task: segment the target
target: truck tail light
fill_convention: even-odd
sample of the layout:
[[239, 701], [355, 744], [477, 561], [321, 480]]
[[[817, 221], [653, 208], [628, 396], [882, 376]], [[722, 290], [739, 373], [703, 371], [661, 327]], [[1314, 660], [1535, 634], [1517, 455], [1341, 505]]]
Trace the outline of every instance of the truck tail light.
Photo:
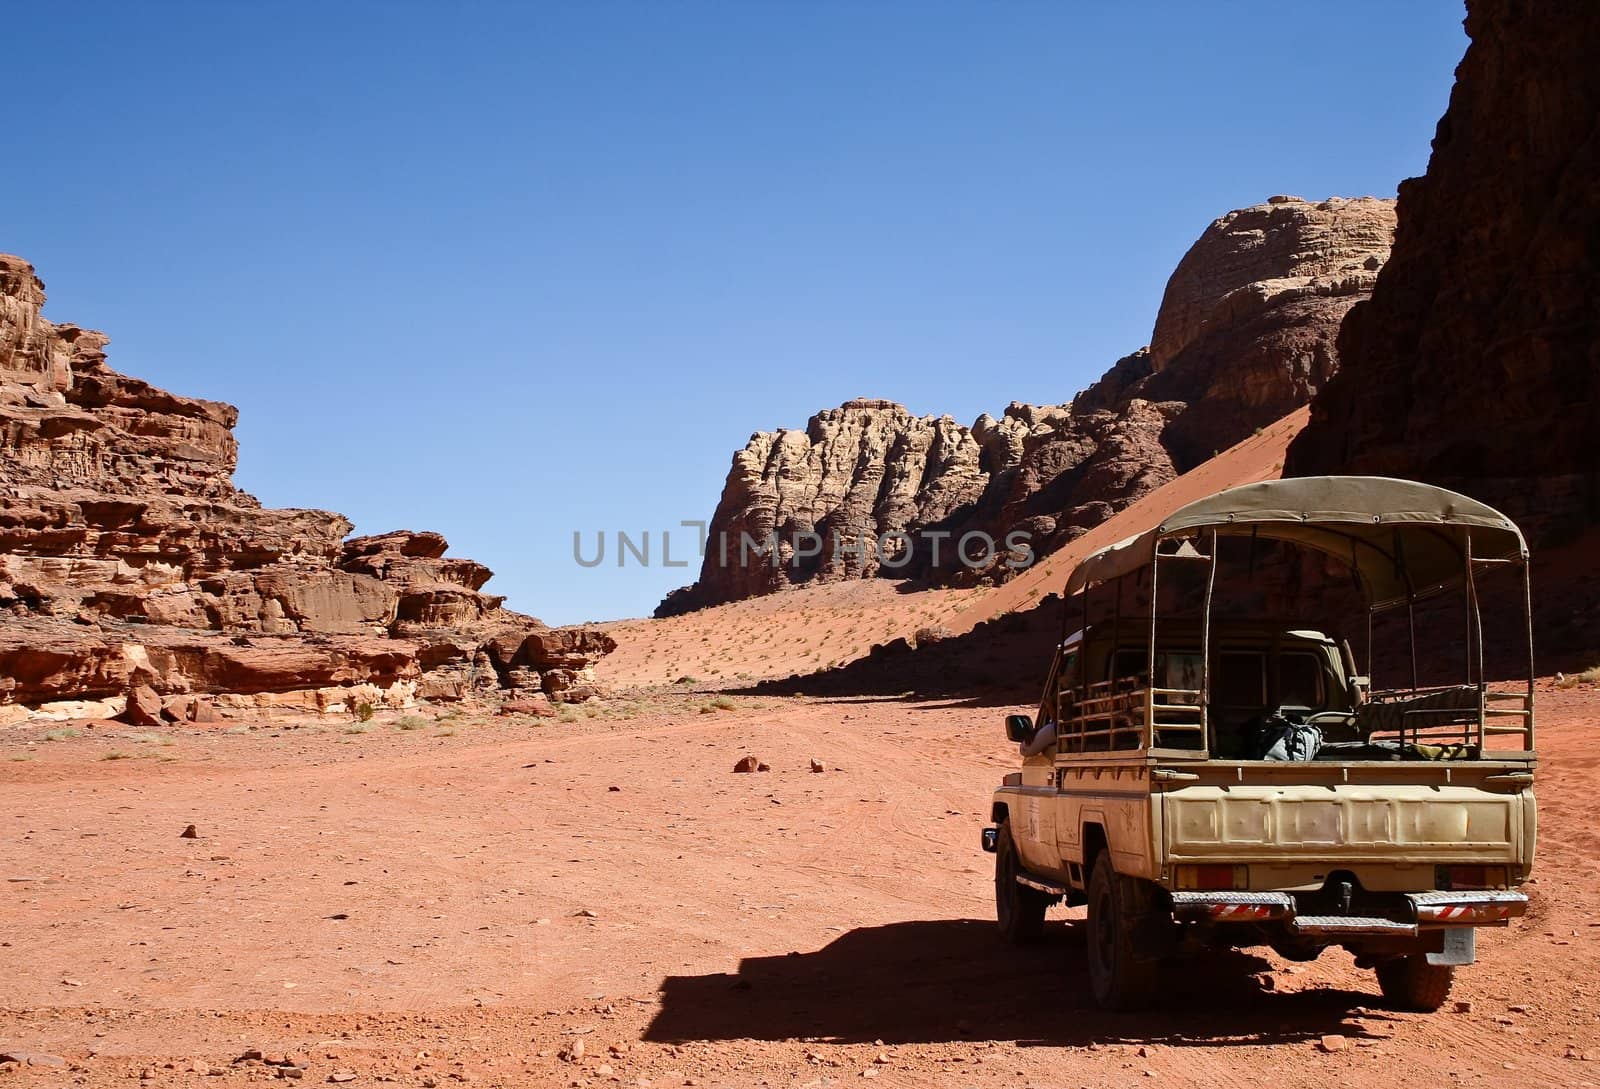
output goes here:
[[1436, 867], [1436, 888], [1443, 890], [1486, 889], [1504, 888], [1508, 885], [1506, 868], [1502, 866], [1468, 865], [1447, 865]]
[[1242, 890], [1248, 887], [1248, 867], [1242, 865], [1220, 864], [1186, 865], [1177, 867], [1176, 884], [1178, 889], [1188, 891]]

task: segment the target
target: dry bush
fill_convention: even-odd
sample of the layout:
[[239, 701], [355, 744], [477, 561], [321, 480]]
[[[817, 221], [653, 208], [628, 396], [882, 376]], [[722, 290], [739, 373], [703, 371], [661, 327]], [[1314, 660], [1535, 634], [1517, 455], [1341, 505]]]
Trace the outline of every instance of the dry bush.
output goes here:
[[1581, 684], [1600, 685], [1600, 665], [1595, 665], [1576, 674], [1566, 675], [1557, 680], [1556, 684], [1558, 688], [1567, 689], [1574, 688]]
[[911, 641], [914, 646], [920, 647], [926, 644], [930, 644], [954, 637], [956, 633], [951, 629], [943, 625], [929, 625], [917, 628]]

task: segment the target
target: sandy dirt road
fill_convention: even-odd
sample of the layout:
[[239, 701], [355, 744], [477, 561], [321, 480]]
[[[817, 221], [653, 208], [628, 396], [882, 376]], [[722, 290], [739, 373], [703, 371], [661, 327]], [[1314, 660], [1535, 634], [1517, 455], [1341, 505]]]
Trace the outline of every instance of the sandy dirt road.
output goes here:
[[[1481, 960], [1456, 985], [1471, 1011], [1425, 1017], [1382, 1010], [1372, 979], [1337, 952], [1291, 968], [1270, 955], [1238, 954], [1176, 968], [1164, 1007], [1138, 1016], [1096, 1012], [1086, 995], [1080, 911], [1060, 912], [1045, 944], [1025, 952], [1003, 948], [993, 934], [990, 859], [977, 848], [989, 789], [1010, 763], [994, 709], [931, 703], [737, 699], [727, 711], [675, 696], [632, 720], [379, 722], [360, 734], [329, 727], [132, 736], [112, 726], [49, 742], [37, 728], [0, 733], [0, 1052], [34, 1055], [0, 1076], [17, 1085], [224, 1085], [279, 1080], [361, 1085], [859, 1085], [962, 1086], [1281, 1085], [1600, 1085], [1600, 693], [1543, 691], [1540, 856], [1531, 917], [1480, 942]], [[745, 753], [771, 764], [770, 773], [732, 774]]]

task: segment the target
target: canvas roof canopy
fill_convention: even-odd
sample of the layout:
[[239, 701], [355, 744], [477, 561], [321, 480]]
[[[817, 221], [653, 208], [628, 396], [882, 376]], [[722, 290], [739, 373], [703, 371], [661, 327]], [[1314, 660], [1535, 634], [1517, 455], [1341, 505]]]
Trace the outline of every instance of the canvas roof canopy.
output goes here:
[[[1245, 536], [1284, 541], [1334, 556], [1355, 570], [1370, 605], [1383, 607], [1430, 595], [1465, 580], [1467, 542], [1475, 559], [1527, 560], [1527, 549], [1521, 532], [1509, 518], [1486, 505], [1452, 491], [1411, 481], [1377, 477], [1330, 476], [1269, 480], [1230, 489], [1180, 508], [1155, 528], [1093, 553], [1073, 570], [1065, 590], [1070, 595], [1096, 584], [1127, 575], [1153, 562], [1160, 543], [1204, 535], [1214, 530], [1221, 536]], [[1173, 551], [1170, 545], [1162, 550], [1163, 559]]]

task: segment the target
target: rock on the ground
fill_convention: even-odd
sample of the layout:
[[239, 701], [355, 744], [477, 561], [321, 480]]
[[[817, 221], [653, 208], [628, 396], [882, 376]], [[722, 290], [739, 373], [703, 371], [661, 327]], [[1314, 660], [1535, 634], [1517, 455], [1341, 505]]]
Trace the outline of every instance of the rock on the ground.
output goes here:
[[128, 694], [125, 708], [120, 716], [121, 720], [131, 725], [144, 728], [162, 726], [164, 706], [161, 696], [147, 684], [137, 684], [132, 687]]

